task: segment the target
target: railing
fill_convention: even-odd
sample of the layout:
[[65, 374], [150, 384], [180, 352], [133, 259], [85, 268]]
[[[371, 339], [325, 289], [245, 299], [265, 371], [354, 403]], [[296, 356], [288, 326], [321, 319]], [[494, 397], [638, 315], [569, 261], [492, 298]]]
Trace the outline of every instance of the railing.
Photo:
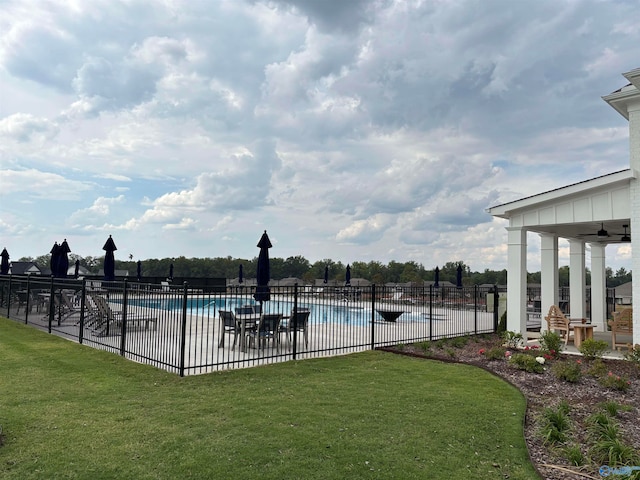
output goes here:
[[[297, 286], [289, 287], [272, 287], [270, 300], [259, 305], [253, 298], [252, 287], [214, 287], [185, 282], [178, 286], [123, 281], [109, 282], [94, 280], [65, 280], [42, 277], [0, 276], [0, 314], [92, 347], [116, 353], [132, 360], [162, 368], [182, 376], [291, 360], [343, 354], [391, 345], [465, 335], [495, 332], [498, 321], [496, 288], [467, 287], [415, 288], [401, 290], [376, 286], [365, 287], [319, 288]], [[244, 337], [232, 328], [226, 331], [219, 311], [232, 311], [247, 305], [263, 312], [282, 315], [281, 327], [274, 335], [258, 334], [248, 324], [244, 333], [253, 335]], [[286, 322], [291, 322], [292, 311], [309, 310], [307, 330], [286, 329]]]

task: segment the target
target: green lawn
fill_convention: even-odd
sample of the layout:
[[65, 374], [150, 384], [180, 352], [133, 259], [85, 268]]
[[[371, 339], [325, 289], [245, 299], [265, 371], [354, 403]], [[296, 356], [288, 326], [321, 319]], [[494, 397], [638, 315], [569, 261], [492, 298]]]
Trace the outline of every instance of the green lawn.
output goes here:
[[374, 351], [342, 357], [310, 360], [185, 378], [85, 347], [0, 317], [0, 419], [5, 443], [0, 449], [0, 477], [4, 479], [211, 479], [215, 478], [306, 479], [506, 479], [538, 479], [528, 457], [521, 429], [526, 402], [518, 390], [484, 371], [469, 366], [438, 363]]

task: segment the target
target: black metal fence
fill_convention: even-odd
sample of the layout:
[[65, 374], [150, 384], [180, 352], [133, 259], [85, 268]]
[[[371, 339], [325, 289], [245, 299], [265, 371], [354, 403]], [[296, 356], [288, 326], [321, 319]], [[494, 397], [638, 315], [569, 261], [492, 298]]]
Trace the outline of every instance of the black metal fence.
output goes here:
[[[221, 287], [220, 282], [171, 284], [140, 283], [128, 281], [108, 282], [93, 279], [71, 280], [32, 276], [1, 276], [0, 281], [0, 314], [86, 345], [119, 354], [129, 359], [185, 375], [299, 359], [344, 354], [384, 346], [472, 334], [496, 332], [498, 320], [498, 302], [497, 287], [386, 288], [377, 286], [326, 288], [300, 286], [272, 288], [270, 300], [261, 304], [254, 301], [252, 287]], [[233, 321], [225, 324], [226, 313], [231, 311]]]

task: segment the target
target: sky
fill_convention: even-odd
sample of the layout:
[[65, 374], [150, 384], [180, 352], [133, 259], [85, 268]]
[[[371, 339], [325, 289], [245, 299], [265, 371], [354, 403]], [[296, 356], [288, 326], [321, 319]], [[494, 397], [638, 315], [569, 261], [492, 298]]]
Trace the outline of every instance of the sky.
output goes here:
[[[115, 239], [117, 260], [177, 257], [228, 257], [250, 259], [258, 256], [257, 242], [265, 229], [272, 241], [272, 257], [303, 256], [310, 261], [416, 262], [428, 269], [461, 259], [473, 271], [506, 269], [506, 221], [490, 217], [486, 208], [629, 167], [628, 122], [600, 98], [627, 84], [621, 73], [640, 67], [640, 1], [569, 0], [264, 0], [0, 0], [0, 248], [7, 248], [12, 260], [48, 254], [54, 243], [66, 239], [74, 255], [100, 257], [109, 234]], [[606, 247], [607, 266], [630, 269], [630, 245]], [[539, 235], [529, 234], [528, 270], [540, 270]], [[568, 264], [568, 244], [561, 240], [560, 265]]]

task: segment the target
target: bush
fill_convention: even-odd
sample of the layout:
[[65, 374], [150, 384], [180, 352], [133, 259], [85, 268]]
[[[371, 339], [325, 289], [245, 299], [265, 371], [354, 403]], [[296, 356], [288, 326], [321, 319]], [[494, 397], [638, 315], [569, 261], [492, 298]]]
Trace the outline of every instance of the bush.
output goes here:
[[530, 355], [522, 353], [517, 353], [512, 355], [509, 359], [509, 364], [521, 370], [532, 373], [542, 373], [544, 370], [544, 366], [536, 360], [536, 358]]
[[599, 378], [599, 382], [603, 387], [614, 390], [625, 392], [629, 389], [630, 385], [629, 379], [625, 376], [620, 376], [616, 375], [609, 371], [608, 374]]
[[507, 320], [507, 312], [505, 311], [501, 316], [499, 320], [497, 331], [497, 333], [501, 335], [502, 333], [506, 332]]
[[579, 445], [574, 444], [564, 447], [564, 453], [567, 459], [571, 464], [575, 466], [579, 466], [584, 465], [586, 460], [584, 455]]
[[505, 331], [502, 336], [505, 342], [506, 347], [514, 349], [521, 347], [524, 342], [523, 335], [520, 333], [516, 333], [512, 331]]
[[625, 353], [624, 355], [625, 359], [636, 365], [636, 366], [640, 368], [640, 344], [639, 346], [638, 344], [630, 348], [629, 352]]
[[497, 346], [491, 348], [484, 353], [485, 357], [489, 360], [500, 360], [504, 359], [506, 350], [504, 347]]
[[602, 377], [607, 374], [608, 369], [605, 363], [600, 359], [596, 359], [592, 363], [587, 372], [591, 375], [597, 378]]
[[556, 363], [552, 367], [552, 373], [559, 379], [571, 383], [576, 383], [580, 380], [582, 376], [582, 372], [581, 365], [576, 361], [561, 361]]
[[587, 360], [593, 360], [597, 358], [601, 358], [608, 349], [608, 342], [601, 340], [587, 339], [582, 342], [579, 348], [579, 350]]
[[552, 357], [556, 357], [562, 350], [564, 344], [562, 339], [560, 335], [556, 332], [547, 330], [541, 334], [540, 339], [540, 343], [541, 349]]

